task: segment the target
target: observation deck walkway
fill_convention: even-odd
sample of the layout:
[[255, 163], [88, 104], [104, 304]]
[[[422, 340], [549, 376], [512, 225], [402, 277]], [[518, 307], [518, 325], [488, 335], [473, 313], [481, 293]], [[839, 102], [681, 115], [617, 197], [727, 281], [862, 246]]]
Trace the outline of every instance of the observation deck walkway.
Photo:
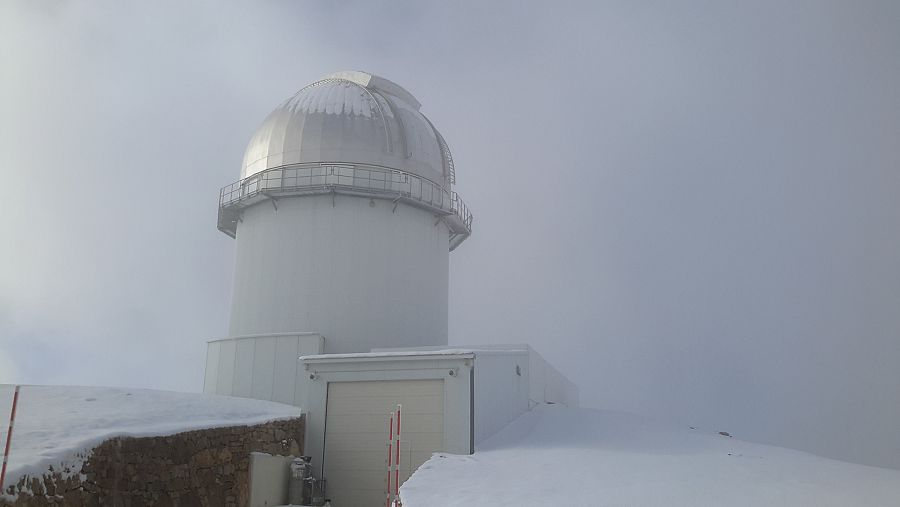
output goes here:
[[277, 198], [293, 196], [339, 194], [391, 200], [395, 204], [402, 202], [431, 212], [442, 219], [450, 230], [450, 250], [452, 251], [470, 235], [473, 216], [456, 192], [447, 190], [436, 183], [415, 174], [379, 166], [360, 164], [334, 163], [300, 163], [273, 168], [253, 175], [226, 186], [219, 191], [218, 229], [233, 238], [243, 209], [262, 201], [273, 200], [277, 203]]

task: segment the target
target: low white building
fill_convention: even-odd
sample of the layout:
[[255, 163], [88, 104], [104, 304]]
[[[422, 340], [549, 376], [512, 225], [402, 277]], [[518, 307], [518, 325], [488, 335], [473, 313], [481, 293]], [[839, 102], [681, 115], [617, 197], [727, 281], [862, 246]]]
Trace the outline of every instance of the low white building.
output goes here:
[[447, 347], [448, 254], [471, 234], [472, 215], [453, 189], [455, 170], [449, 148], [410, 93], [390, 81], [362, 72], [339, 72], [308, 85], [274, 111], [255, 134], [245, 154], [241, 180], [220, 191], [219, 229], [236, 239], [236, 269], [229, 338], [208, 342], [204, 392], [277, 401], [303, 407], [307, 415], [306, 450], [335, 507], [384, 504], [386, 489], [388, 414], [402, 404], [401, 483], [434, 452], [471, 453], [479, 443], [537, 403], [578, 404], [577, 388], [527, 345]]

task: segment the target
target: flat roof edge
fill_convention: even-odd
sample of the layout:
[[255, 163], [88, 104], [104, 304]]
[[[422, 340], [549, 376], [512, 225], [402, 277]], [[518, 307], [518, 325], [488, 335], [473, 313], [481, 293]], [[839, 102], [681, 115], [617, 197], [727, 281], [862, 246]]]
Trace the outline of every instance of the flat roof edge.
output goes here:
[[253, 338], [265, 338], [289, 336], [320, 336], [320, 334], [315, 332], [292, 332], [282, 333], [269, 333], [251, 334], [211, 339], [206, 341], [206, 343], [223, 342], [221, 341], [237, 340]]
[[453, 346], [434, 346], [412, 347], [385, 347], [373, 348], [370, 352], [377, 353], [400, 352], [439, 352], [445, 350], [463, 350], [467, 352], [472, 352], [477, 354], [482, 353], [526, 353], [533, 349], [527, 344], [483, 344], [479, 345], [469, 344], [462, 344]]
[[462, 350], [448, 350], [446, 351], [384, 352], [374, 353], [327, 354], [316, 355], [300, 356], [298, 360], [309, 363], [332, 363], [355, 362], [382, 362], [402, 360], [427, 360], [474, 359], [476, 354], [472, 351]]

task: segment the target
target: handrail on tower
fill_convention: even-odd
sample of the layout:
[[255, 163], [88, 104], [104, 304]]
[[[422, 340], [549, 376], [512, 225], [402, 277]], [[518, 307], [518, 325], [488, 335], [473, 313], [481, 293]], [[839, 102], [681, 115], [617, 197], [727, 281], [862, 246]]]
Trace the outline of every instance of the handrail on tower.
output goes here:
[[338, 193], [399, 201], [428, 210], [442, 217], [450, 230], [452, 250], [471, 234], [473, 216], [457, 193], [421, 176], [412, 173], [375, 165], [322, 162], [285, 165], [254, 174], [224, 187], [220, 190], [219, 201], [218, 229], [228, 235], [235, 238], [241, 210], [260, 201], [284, 196], [330, 194]]

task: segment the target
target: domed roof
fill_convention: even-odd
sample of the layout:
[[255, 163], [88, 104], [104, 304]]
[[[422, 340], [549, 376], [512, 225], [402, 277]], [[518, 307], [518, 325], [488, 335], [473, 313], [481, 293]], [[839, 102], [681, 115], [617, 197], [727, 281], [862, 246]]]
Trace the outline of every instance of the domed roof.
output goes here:
[[253, 136], [245, 152], [241, 179], [266, 170], [291, 164], [313, 162], [355, 163], [382, 166], [419, 175], [447, 188], [455, 179], [450, 151], [440, 134], [426, 117], [419, 112], [420, 104], [408, 91], [388, 80], [364, 72], [346, 71], [329, 75], [303, 88], [273, 111]]

